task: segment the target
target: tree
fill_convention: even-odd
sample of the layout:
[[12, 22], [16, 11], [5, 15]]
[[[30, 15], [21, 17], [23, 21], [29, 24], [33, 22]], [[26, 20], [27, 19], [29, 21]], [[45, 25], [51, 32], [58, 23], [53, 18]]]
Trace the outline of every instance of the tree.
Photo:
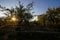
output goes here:
[[28, 4], [25, 8], [24, 5], [20, 3], [20, 2], [19, 0], [19, 5], [14, 8], [9, 9], [9, 8], [4, 9], [8, 11], [8, 15], [7, 13], [3, 13], [6, 15], [10, 17], [15, 15], [16, 16], [17, 16], [19, 20], [19, 24], [20, 23], [24, 21], [27, 25], [31, 17], [32, 18], [33, 17], [32, 14], [31, 10], [33, 9], [33, 2]]
[[28, 4], [26, 8], [24, 8], [23, 3], [22, 5], [19, 1], [19, 7], [16, 6], [17, 15], [25, 20], [30, 20], [28, 19], [32, 18], [32, 16], [31, 11], [33, 6], [33, 2]]
[[46, 13], [48, 20], [54, 24], [57, 24], [59, 20], [59, 17], [58, 17], [60, 14], [60, 7], [56, 8], [48, 8], [48, 11], [47, 9]]
[[43, 22], [44, 25], [48, 24], [46, 25], [50, 24], [48, 25], [54, 25], [55, 26], [60, 24], [59, 21], [60, 23], [60, 7], [56, 7], [58, 8], [48, 8], [48, 9], [44, 15], [42, 15], [38, 16], [38, 23], [39, 21], [41, 25]]
[[38, 23], [43, 26], [46, 26], [48, 24], [46, 23], [47, 19], [46, 14], [41, 14], [43, 15], [39, 15], [38, 18]]
[[38, 18], [38, 24], [43, 25], [44, 25], [44, 23], [43, 20], [44, 22], [43, 15], [39, 15]]
[[31, 11], [33, 7], [33, 2], [28, 4], [26, 7], [26, 9], [23, 4], [20, 3], [20, 1], [19, 1], [19, 5], [14, 8], [8, 9], [10, 8], [5, 8], [1, 6], [1, 7], [3, 10], [4, 11], [8, 11], [8, 13], [3, 13], [9, 17], [10, 16], [16, 15], [21, 18], [28, 21], [29, 19], [33, 17], [31, 13]]
[[48, 9], [46, 13], [48, 14], [48, 20], [53, 23], [54, 23], [54, 13], [53, 9], [49, 8]]

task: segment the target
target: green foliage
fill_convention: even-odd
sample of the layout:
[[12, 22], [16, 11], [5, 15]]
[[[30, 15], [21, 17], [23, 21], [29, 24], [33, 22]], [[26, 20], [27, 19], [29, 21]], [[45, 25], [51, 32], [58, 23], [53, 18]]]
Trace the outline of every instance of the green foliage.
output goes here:
[[38, 20], [39, 18], [38, 22], [40, 22], [40, 24], [46, 24], [44, 25], [48, 24], [46, 25], [52, 25], [57, 26], [55, 25], [60, 25], [60, 7], [56, 7], [58, 8], [48, 8], [48, 11], [47, 9], [46, 14], [38, 16]]

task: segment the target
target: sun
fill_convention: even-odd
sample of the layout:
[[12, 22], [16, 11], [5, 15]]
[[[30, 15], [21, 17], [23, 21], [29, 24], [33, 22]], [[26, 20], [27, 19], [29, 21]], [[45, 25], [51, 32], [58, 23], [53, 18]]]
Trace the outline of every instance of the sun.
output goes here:
[[14, 17], [11, 18], [12, 21], [16, 21], [16, 18]]
[[12, 18], [11, 16], [11, 21], [17, 21], [17, 17], [13, 16]]

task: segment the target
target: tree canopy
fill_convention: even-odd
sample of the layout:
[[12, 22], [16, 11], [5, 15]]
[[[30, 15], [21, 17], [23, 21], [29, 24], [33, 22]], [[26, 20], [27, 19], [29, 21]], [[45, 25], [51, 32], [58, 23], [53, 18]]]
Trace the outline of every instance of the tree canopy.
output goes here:
[[[38, 23], [40, 20], [40, 24], [42, 22], [44, 25], [44, 22], [46, 26], [46, 24], [53, 25], [60, 25], [59, 21], [60, 23], [60, 7], [56, 7], [58, 8], [48, 8], [45, 14], [38, 16], [38, 20], [39, 18]], [[43, 19], [45, 21], [42, 21]], [[41, 20], [41, 18], [42, 18], [42, 19]]]

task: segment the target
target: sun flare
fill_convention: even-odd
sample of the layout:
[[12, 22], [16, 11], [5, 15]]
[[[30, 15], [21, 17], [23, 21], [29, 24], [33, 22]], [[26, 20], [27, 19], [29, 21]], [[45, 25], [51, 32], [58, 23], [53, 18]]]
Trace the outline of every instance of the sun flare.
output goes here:
[[17, 19], [14, 15], [11, 19], [11, 21], [17, 21]]
[[11, 17], [12, 21], [16, 21], [16, 18], [14, 16], [12, 19]]

